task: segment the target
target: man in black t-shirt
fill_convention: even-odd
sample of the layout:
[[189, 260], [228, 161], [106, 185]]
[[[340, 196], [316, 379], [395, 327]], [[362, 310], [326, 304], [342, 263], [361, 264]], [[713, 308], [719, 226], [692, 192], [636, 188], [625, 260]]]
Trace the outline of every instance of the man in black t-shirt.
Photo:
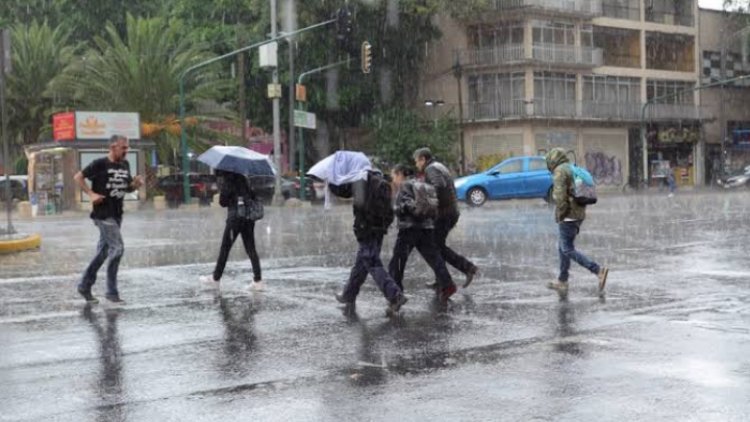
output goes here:
[[[85, 271], [77, 290], [89, 303], [98, 303], [97, 299], [92, 296], [91, 289], [96, 280], [97, 272], [109, 257], [107, 269], [107, 287], [106, 298], [113, 303], [122, 302], [117, 287], [117, 273], [124, 248], [120, 229], [123, 211], [123, 199], [127, 192], [132, 192], [142, 186], [143, 180], [141, 176], [131, 177], [129, 163], [125, 158], [129, 148], [128, 138], [115, 134], [110, 140], [108, 155], [92, 162], [84, 169], [76, 174], [74, 178], [81, 188], [89, 197], [94, 207], [90, 216], [101, 232], [96, 255]], [[91, 188], [84, 180], [91, 180]]]

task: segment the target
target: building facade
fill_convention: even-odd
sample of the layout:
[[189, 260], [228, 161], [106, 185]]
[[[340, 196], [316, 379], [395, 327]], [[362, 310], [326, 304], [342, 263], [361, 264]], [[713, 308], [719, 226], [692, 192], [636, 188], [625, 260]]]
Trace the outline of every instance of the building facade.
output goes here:
[[[442, 16], [438, 20], [444, 37], [429, 47], [426, 70], [420, 88], [426, 104], [433, 104], [425, 113], [461, 115], [462, 120], [464, 161], [469, 169], [487, 157], [542, 154], [554, 147], [563, 147], [590, 170], [604, 189], [619, 189], [630, 182], [658, 184], [669, 167], [680, 185], [701, 184], [704, 179], [704, 123], [713, 118], [701, 104], [699, 91], [686, 92], [701, 83], [702, 56], [699, 44], [699, 11], [696, 0], [495, 0], [491, 10], [479, 19], [461, 21]], [[644, 124], [646, 145], [641, 142], [641, 120]], [[646, 102], [655, 103], [643, 109]]]

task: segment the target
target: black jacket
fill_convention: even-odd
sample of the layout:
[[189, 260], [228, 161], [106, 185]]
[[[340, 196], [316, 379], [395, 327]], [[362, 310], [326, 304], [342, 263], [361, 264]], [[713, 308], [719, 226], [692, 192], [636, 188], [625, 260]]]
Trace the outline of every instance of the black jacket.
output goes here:
[[425, 182], [434, 186], [438, 197], [438, 218], [449, 218], [458, 216], [459, 214], [456, 192], [453, 179], [447, 167], [433, 159], [427, 163], [424, 171], [425, 177]]
[[228, 219], [234, 219], [237, 215], [238, 199], [241, 197], [252, 200], [256, 200], [256, 195], [250, 187], [247, 178], [242, 175], [234, 173], [226, 173], [218, 179], [220, 190], [219, 202], [222, 207], [228, 208]]
[[368, 172], [368, 179], [355, 182], [351, 184], [351, 189], [353, 204], [354, 225], [353, 227], [355, 236], [358, 241], [364, 240], [374, 236], [382, 236], [386, 234], [389, 227], [393, 220], [393, 212], [391, 206], [391, 200], [389, 195], [381, 200], [376, 199], [373, 194], [378, 185], [383, 181], [383, 176], [377, 172]]
[[434, 221], [430, 218], [419, 218], [414, 215], [416, 196], [414, 190], [413, 180], [410, 179], [401, 184], [394, 203], [394, 210], [398, 220], [398, 229], [408, 229], [412, 228], [421, 229], [434, 229]]

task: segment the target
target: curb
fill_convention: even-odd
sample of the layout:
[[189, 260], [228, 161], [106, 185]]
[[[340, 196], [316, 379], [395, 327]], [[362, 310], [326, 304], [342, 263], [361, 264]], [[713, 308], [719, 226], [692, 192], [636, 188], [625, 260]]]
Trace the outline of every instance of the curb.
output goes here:
[[0, 240], [0, 254], [12, 253], [17, 252], [34, 249], [38, 249], [41, 244], [41, 236], [37, 233], [17, 239], [9, 240]]

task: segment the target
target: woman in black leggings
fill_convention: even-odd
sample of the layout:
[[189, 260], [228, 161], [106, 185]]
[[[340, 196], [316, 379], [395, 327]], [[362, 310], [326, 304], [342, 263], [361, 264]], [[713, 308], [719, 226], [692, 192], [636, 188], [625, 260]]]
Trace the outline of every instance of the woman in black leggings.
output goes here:
[[256, 196], [245, 177], [239, 174], [217, 170], [216, 174], [220, 188], [220, 205], [227, 208], [227, 219], [219, 255], [212, 279], [208, 276], [202, 277], [203, 281], [218, 283], [222, 277], [230, 251], [237, 237], [241, 236], [247, 254], [251, 261], [254, 277], [253, 288], [259, 290], [263, 288], [260, 263], [254, 240], [254, 230], [255, 222], [238, 214], [238, 205], [252, 200], [256, 200]]

